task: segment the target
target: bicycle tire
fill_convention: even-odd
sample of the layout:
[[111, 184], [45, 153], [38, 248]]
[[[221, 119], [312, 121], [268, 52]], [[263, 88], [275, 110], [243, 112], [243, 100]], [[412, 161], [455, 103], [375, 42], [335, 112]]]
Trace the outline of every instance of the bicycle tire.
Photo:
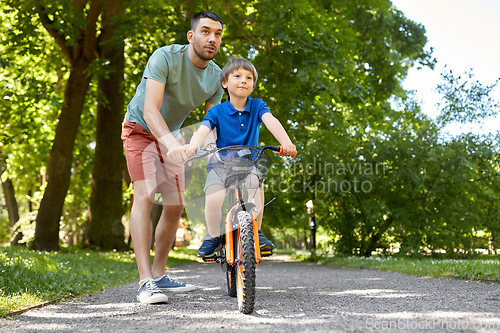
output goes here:
[[238, 240], [237, 253], [238, 263], [236, 267], [237, 277], [237, 288], [238, 306], [241, 313], [248, 314], [252, 313], [254, 309], [255, 297], [255, 270], [256, 266], [255, 251], [255, 244], [253, 231], [252, 218], [251, 214], [249, 212], [241, 211], [238, 215], [240, 230], [240, 236]]

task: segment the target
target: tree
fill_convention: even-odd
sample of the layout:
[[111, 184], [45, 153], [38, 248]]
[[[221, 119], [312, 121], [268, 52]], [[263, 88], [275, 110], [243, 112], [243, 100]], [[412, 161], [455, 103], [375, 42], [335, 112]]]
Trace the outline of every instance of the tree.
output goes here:
[[[56, 107], [61, 103], [62, 95], [60, 89], [60, 83], [62, 79], [61, 68], [64, 68], [59, 57], [52, 52], [56, 47], [51, 38], [37, 27], [24, 15], [19, 13], [17, 8], [13, 8], [4, 3], [0, 8], [1, 33], [4, 39], [0, 47], [2, 58], [0, 62], [0, 86], [3, 95], [0, 101], [0, 129], [2, 157], [5, 167], [3, 177], [7, 177], [12, 183], [12, 193], [25, 194], [17, 198], [19, 209], [19, 217], [24, 218], [25, 211], [36, 210], [38, 206], [37, 197], [44, 180], [46, 162], [55, 123]], [[32, 42], [37, 35], [37, 43]], [[24, 34], [27, 30], [30, 34]]]
[[474, 75], [472, 69], [470, 71], [457, 76], [451, 70], [441, 73], [442, 81], [437, 87], [437, 92], [443, 95], [439, 106], [441, 110], [437, 121], [444, 125], [453, 122], [467, 123], [470, 122], [478, 122], [492, 116], [498, 115], [500, 111], [500, 103], [494, 100], [490, 93], [496, 88], [500, 79], [497, 79], [493, 84], [485, 85], [478, 81], [473, 80]]
[[59, 4], [36, 2], [36, 10], [40, 21], [59, 46], [68, 63], [70, 74], [64, 91], [64, 103], [62, 107], [50, 155], [50, 162], [48, 168], [48, 183], [37, 215], [34, 245], [35, 249], [59, 250], [59, 224], [65, 197], [69, 186], [74, 145], [89, 84], [92, 78], [90, 64], [95, 60], [98, 46], [98, 40], [96, 34], [97, 24], [102, 8], [102, 3], [97, 0], [93, 0], [88, 7], [85, 1], [72, 3], [64, 2]]
[[119, 0], [104, 6], [101, 31], [99, 52], [100, 60], [109, 59], [109, 64], [102, 69], [108, 69], [108, 73], [101, 73], [98, 82], [98, 89], [101, 95], [97, 109], [96, 146], [93, 167], [92, 189], [90, 199], [90, 214], [87, 229], [87, 236], [90, 244], [105, 249], [121, 249], [125, 248], [124, 237], [124, 229], [121, 219], [123, 214], [122, 199], [122, 175], [123, 163], [122, 142], [120, 138], [121, 124], [123, 119], [124, 95], [122, 86], [125, 60], [124, 55], [124, 38], [119, 34], [121, 27], [119, 18], [123, 13], [123, 1]]

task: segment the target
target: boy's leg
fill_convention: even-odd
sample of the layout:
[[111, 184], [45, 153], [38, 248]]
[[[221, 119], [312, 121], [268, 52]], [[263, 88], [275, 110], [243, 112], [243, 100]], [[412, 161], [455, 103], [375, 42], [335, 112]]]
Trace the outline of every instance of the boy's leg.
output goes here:
[[249, 190], [248, 193], [250, 202], [253, 198], [258, 211], [255, 217], [258, 226], [259, 232], [259, 242], [261, 251], [269, 251], [274, 249], [274, 244], [263, 235], [261, 231], [262, 219], [263, 218], [264, 194], [263, 185], [259, 189], [253, 190]]
[[264, 190], [262, 185], [259, 189], [253, 190], [248, 190], [248, 198], [250, 202], [254, 199], [255, 204], [258, 211], [256, 215], [256, 219], [259, 230], [261, 229], [263, 214], [264, 208], [263, 210], [264, 202]]
[[197, 256], [204, 258], [209, 258], [214, 256], [215, 252], [219, 247], [221, 242], [220, 237], [221, 210], [226, 194], [225, 188], [220, 184], [214, 184], [206, 186], [205, 191], [206, 195], [205, 199], [205, 216], [207, 224], [207, 235], [198, 251]]
[[207, 231], [209, 235], [213, 238], [220, 236], [220, 226], [222, 217], [221, 212], [222, 207], [226, 194], [225, 188], [221, 185], [210, 185], [206, 190], [205, 215], [206, 220], [207, 224]]

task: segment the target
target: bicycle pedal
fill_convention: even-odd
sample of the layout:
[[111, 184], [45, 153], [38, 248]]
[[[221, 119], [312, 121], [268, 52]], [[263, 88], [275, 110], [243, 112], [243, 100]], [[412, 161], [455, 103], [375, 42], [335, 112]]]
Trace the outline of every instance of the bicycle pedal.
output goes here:
[[210, 257], [212, 258], [202, 258], [204, 262], [215, 262], [216, 260], [216, 258], [214, 257]]
[[268, 257], [273, 255], [273, 251], [271, 250], [267, 251], [261, 251], [261, 257]]

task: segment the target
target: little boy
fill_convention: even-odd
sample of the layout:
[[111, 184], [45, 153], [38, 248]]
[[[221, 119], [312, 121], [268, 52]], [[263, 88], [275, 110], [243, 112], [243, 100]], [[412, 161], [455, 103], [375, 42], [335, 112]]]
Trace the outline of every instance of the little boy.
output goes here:
[[[250, 145], [259, 146], [258, 136], [261, 123], [264, 123], [267, 128], [279, 142], [283, 149], [283, 156], [293, 156], [296, 152], [296, 147], [292, 143], [282, 125], [271, 113], [268, 107], [262, 100], [248, 97], [255, 88], [258, 75], [252, 63], [244, 58], [231, 58], [221, 71], [221, 84], [228, 96], [226, 102], [212, 107], [208, 112], [198, 131], [193, 136], [186, 150], [189, 156], [194, 156], [196, 149], [200, 147], [209, 133], [215, 128], [217, 135], [216, 144], [218, 148], [236, 145]], [[213, 257], [220, 244], [220, 234], [221, 210], [226, 193], [224, 186], [214, 170], [210, 170], [206, 180], [205, 189], [206, 196], [205, 213], [207, 224], [208, 234], [198, 252], [198, 256], [204, 258]], [[260, 231], [262, 220], [262, 209], [257, 218], [259, 230], [259, 241], [262, 251], [272, 250], [275, 246]], [[263, 195], [263, 188], [255, 190], [249, 190], [249, 197], [255, 196], [255, 202], [258, 209], [262, 208], [264, 200]]]

